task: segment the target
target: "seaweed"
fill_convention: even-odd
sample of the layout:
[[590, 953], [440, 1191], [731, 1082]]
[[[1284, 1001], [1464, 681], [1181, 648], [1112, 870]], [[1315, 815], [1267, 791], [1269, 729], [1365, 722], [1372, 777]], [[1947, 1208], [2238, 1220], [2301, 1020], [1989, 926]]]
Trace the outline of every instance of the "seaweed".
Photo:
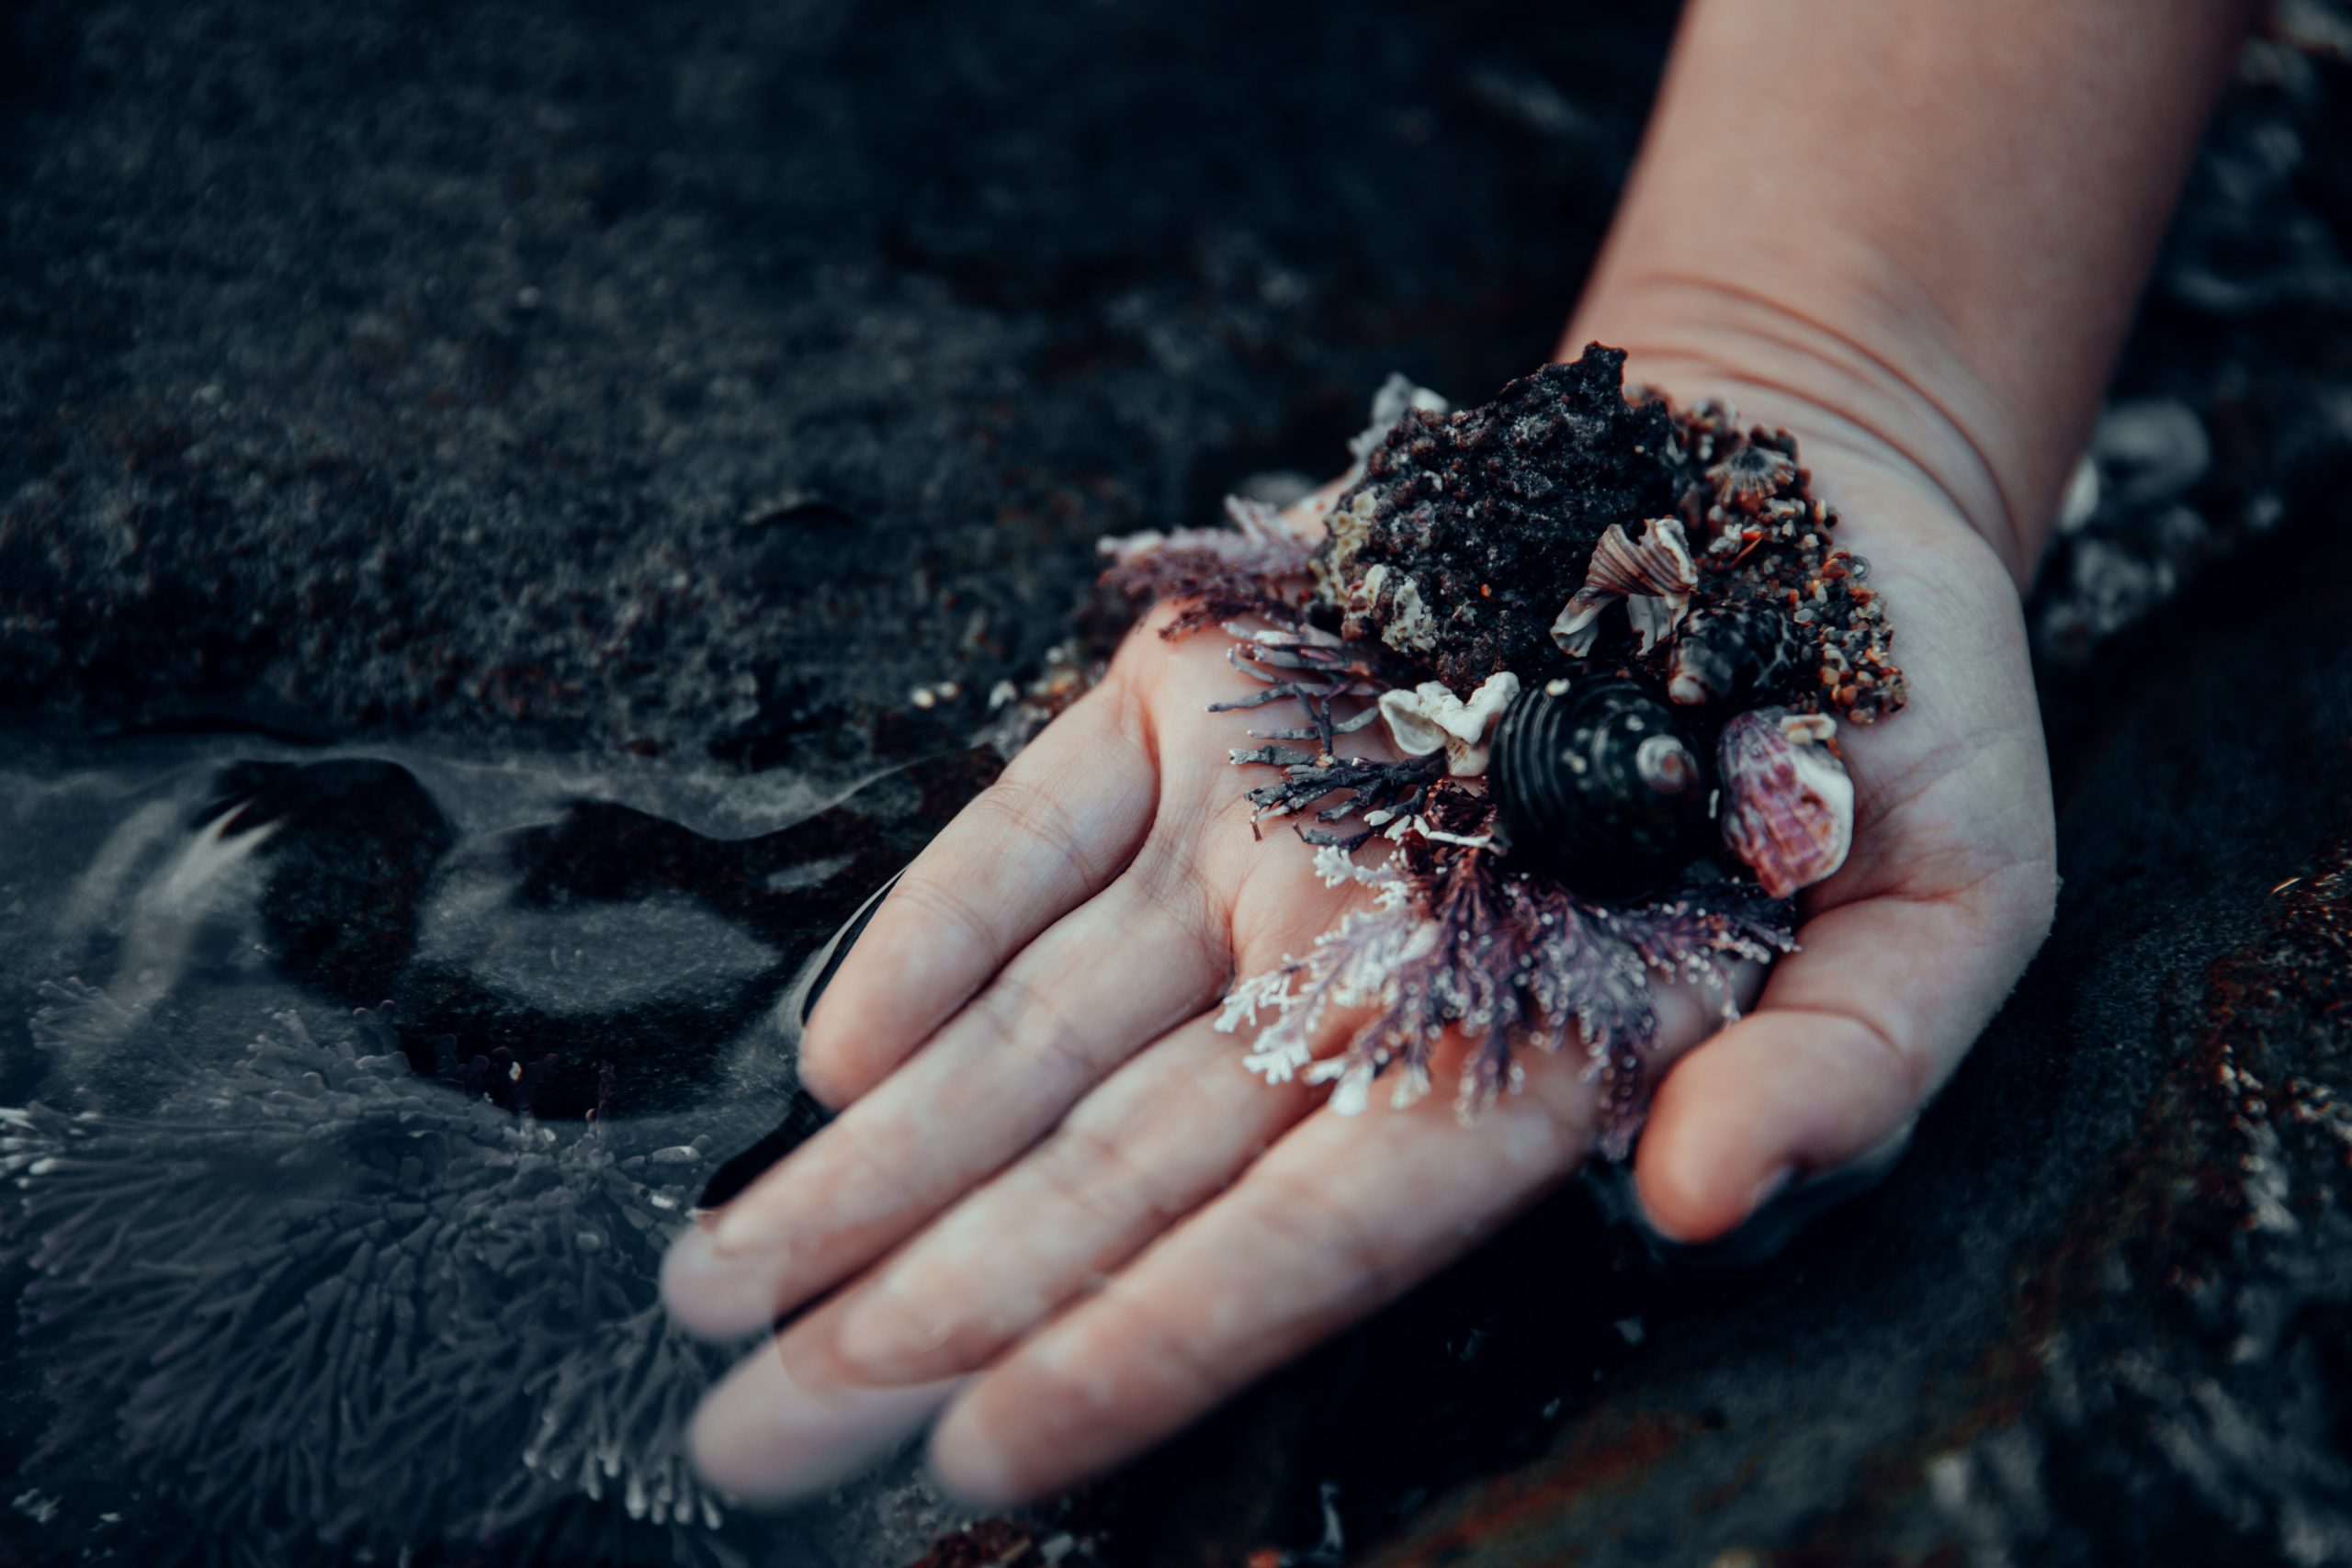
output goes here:
[[[1429, 1092], [1438, 1053], [1455, 1036], [1465, 1044], [1456, 1110], [1465, 1122], [1522, 1082], [1528, 1055], [1583, 1052], [1586, 1076], [1600, 1086], [1599, 1148], [1606, 1157], [1623, 1157], [1641, 1122], [1658, 1026], [1653, 982], [1689, 981], [1713, 998], [1726, 1021], [1738, 1016], [1730, 967], [1741, 960], [1765, 961], [1793, 947], [1790, 905], [1723, 882], [1620, 907], [1589, 901], [1546, 880], [1506, 872], [1487, 844], [1422, 819], [1381, 864], [1363, 867], [1338, 843], [1317, 852], [1326, 885], [1361, 884], [1374, 898], [1318, 937], [1307, 953], [1235, 986], [1217, 1027], [1256, 1032], [1246, 1064], [1270, 1079], [1332, 1083], [1332, 1107], [1345, 1115], [1363, 1109], [1375, 1078], [1396, 1072], [1395, 1105], [1409, 1106]], [[1336, 1053], [1317, 1055], [1322, 1026], [1335, 1010], [1373, 1010]]]
[[[104, 1536], [106, 1516], [130, 1513], [160, 1533], [135, 1545], [140, 1561], [280, 1562], [298, 1546], [322, 1560], [395, 1556], [445, 1543], [455, 1554], [577, 1561], [651, 1530], [673, 1559], [726, 1562], [719, 1502], [692, 1473], [682, 1438], [687, 1412], [728, 1357], [669, 1325], [655, 1295], [657, 1259], [717, 1161], [706, 1140], [653, 1147], [656, 1133], [602, 1121], [553, 1124], [417, 1074], [387, 1008], [320, 1039], [298, 1013], [281, 1011], [232, 1066], [187, 1069], [149, 1110], [0, 1108], [0, 1252], [30, 1275], [18, 1302], [25, 1344], [40, 1351], [54, 1413], [27, 1473], [61, 1497], [81, 1536]], [[44, 1032], [70, 1037], [75, 1013], [109, 1014], [105, 994], [85, 987], [54, 993]], [[514, 1060], [499, 1070], [519, 1086], [530, 1066]]]
[[1180, 606], [1159, 633], [1170, 640], [1205, 626], [1254, 615], [1290, 625], [1303, 617], [1307, 588], [1307, 569], [1317, 540], [1289, 525], [1272, 506], [1229, 495], [1223, 504], [1233, 527], [1186, 528], [1165, 534], [1156, 531], [1101, 540], [1099, 548], [1114, 563], [1101, 575], [1102, 584], [1136, 603], [1173, 602]]

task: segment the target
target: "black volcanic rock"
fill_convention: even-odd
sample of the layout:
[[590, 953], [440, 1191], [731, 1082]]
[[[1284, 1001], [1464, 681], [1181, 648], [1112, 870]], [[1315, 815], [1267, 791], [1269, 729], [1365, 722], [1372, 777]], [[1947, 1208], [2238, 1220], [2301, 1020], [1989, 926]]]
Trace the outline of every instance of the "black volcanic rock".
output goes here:
[[1673, 513], [1679, 480], [1667, 457], [1672, 429], [1663, 403], [1628, 403], [1623, 390], [1623, 351], [1593, 345], [1574, 364], [1549, 366], [1510, 382], [1490, 401], [1445, 415], [1413, 408], [1365, 457], [1364, 475], [1332, 507], [1331, 537], [1317, 552], [1317, 575], [1326, 592], [1346, 608], [1346, 635], [1378, 640], [1431, 664], [1441, 680], [1464, 694], [1498, 671], [1532, 669], [1555, 657], [1547, 630], [1583, 579], [1594, 544], [1607, 527]]

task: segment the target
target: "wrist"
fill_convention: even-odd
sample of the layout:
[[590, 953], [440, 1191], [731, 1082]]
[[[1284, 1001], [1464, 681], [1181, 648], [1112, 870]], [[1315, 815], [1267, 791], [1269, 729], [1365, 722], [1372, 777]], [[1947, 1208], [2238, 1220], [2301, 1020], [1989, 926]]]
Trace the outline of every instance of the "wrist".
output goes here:
[[[2023, 589], [2039, 558], [2077, 439], [2071, 431], [2059, 436], [2057, 460], [2009, 426], [2001, 408], [1962, 359], [1914, 332], [1892, 333], [1871, 322], [1866, 288], [1766, 290], [1697, 274], [1616, 272], [1600, 279], [1580, 308], [1559, 353], [1571, 358], [1590, 340], [1627, 350], [1626, 384], [1655, 389], [1685, 405], [1710, 398], [1733, 407], [1742, 422], [1784, 428], [1799, 438], [1802, 459], [1826, 475], [1854, 467], [1911, 487], [1967, 528]], [[1840, 303], [1835, 314], [1783, 302], [1809, 292], [1833, 293]]]
[[1914, 469], [2022, 585], [2031, 570], [2089, 428], [2208, 107], [2225, 78], [2245, 16], [2236, 5], [2133, 6], [2101, 0], [1807, 0], [1781, 6], [1696, 0], [1687, 5], [1656, 109], [1568, 347], [1596, 339], [1629, 349], [1629, 372], [1685, 397], [1713, 392], [1821, 443], [1849, 442]]

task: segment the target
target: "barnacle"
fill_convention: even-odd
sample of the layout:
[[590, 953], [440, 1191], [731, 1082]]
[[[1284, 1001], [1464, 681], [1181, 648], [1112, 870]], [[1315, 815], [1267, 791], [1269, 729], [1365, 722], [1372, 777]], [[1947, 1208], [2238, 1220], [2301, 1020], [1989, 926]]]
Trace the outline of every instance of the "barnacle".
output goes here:
[[[718, 1502], [691, 1473], [681, 1441], [685, 1410], [725, 1358], [669, 1327], [654, 1297], [658, 1256], [715, 1162], [703, 1143], [657, 1145], [658, 1134], [599, 1121], [551, 1125], [416, 1076], [388, 1018], [366, 1013], [323, 1041], [288, 1011], [230, 1066], [187, 1066], [151, 1108], [63, 1111], [38, 1103], [0, 1111], [0, 1253], [30, 1273], [19, 1303], [25, 1343], [39, 1348], [57, 1412], [28, 1468], [87, 1516], [121, 1512], [121, 1489], [144, 1491], [138, 1517], [185, 1524], [131, 1551], [137, 1561], [390, 1560], [432, 1541], [521, 1543], [652, 1531], [664, 1556], [711, 1562], [723, 1553]], [[86, 988], [57, 994], [49, 1032], [71, 1032], [74, 1010], [104, 1011], [104, 997]]]
[[1347, 625], [1375, 629], [1380, 642], [1403, 654], [1427, 654], [1437, 648], [1438, 627], [1418, 581], [1408, 573], [1385, 563], [1375, 564], [1346, 588], [1343, 604]]
[[1643, 654], [1674, 635], [1700, 582], [1680, 523], [1671, 517], [1645, 521], [1641, 536], [1636, 540], [1620, 525], [1605, 532], [1594, 548], [1584, 582], [1549, 629], [1552, 639], [1565, 653], [1580, 658], [1589, 653], [1600, 633], [1599, 617], [1609, 605], [1623, 599]]
[[1856, 723], [1868, 724], [1902, 707], [1907, 694], [1902, 671], [1891, 658], [1892, 631], [1868, 580], [1868, 562], [1835, 546], [1838, 515], [1807, 491], [1794, 441], [1781, 431], [1740, 428], [1728, 409], [1710, 402], [1676, 416], [1685, 479], [1680, 503], [1700, 572], [1692, 615], [1670, 647], [1641, 649], [1650, 671], [1673, 689], [1677, 702], [1713, 705], [1775, 704], [1807, 712], [1829, 710]]
[[1520, 696], [1520, 679], [1507, 671], [1487, 678], [1466, 702], [1439, 682], [1423, 682], [1409, 691], [1393, 690], [1381, 694], [1377, 706], [1398, 749], [1409, 756], [1446, 755], [1449, 773], [1457, 777], [1477, 776], [1486, 771], [1488, 753], [1487, 737], [1496, 722]]
[[1798, 474], [1792, 457], [1766, 444], [1751, 440], [1740, 444], [1704, 471], [1717, 501], [1725, 507], [1751, 512], [1792, 485]]
[[1347, 442], [1352, 462], [1350, 481], [1361, 477], [1363, 463], [1410, 412], [1422, 412], [1442, 416], [1452, 412], [1447, 399], [1429, 389], [1420, 387], [1400, 373], [1392, 373], [1374, 395], [1366, 427]]

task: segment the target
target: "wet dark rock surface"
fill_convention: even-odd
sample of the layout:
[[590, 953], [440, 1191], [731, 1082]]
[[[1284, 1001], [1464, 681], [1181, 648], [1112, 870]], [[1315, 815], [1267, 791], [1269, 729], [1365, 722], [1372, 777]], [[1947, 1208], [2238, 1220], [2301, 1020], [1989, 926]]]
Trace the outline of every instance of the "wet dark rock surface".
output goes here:
[[842, 7], [20, 6], [0, 44], [0, 1105], [44, 1105], [1, 1128], [0, 1280], [22, 1330], [0, 1349], [0, 1560], [672, 1563], [1415, 1562], [2328, 1562], [2352, 1557], [2352, 1245], [2343, 1202], [2351, 598], [2339, 479], [2352, 448], [2352, 83], [2318, 8], [2249, 51], [2154, 289], [2078, 508], [2030, 604], [2064, 806], [2058, 934], [1886, 1186], [1753, 1273], [1665, 1269], [1572, 1190], [1457, 1270], [1117, 1479], [1042, 1515], [968, 1525], [903, 1462], [782, 1521], [710, 1517], [675, 1450], [675, 1418], [718, 1359], [668, 1334], [652, 1306], [652, 1262], [685, 1204], [815, 1122], [789, 1080], [791, 1024], [819, 943], [983, 780], [986, 698], [1069, 635], [1098, 534], [1206, 519], [1220, 491], [1323, 476], [1387, 371], [1479, 397], [1545, 351], [1633, 146], [1667, 22], [1509, 7]]

